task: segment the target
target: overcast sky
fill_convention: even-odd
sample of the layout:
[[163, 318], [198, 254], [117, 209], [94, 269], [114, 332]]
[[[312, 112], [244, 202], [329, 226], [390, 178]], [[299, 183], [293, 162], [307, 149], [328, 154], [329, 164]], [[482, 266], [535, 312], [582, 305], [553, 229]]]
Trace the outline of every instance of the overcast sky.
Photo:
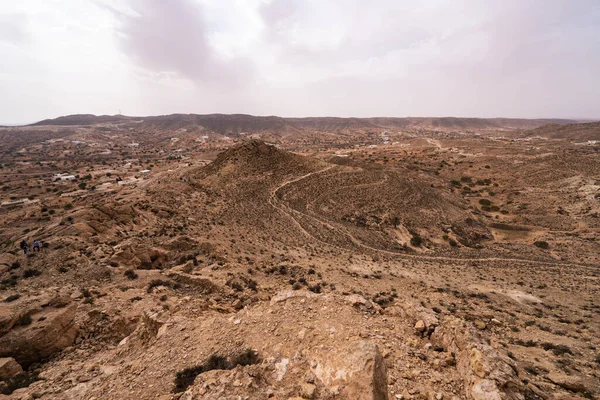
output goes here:
[[78, 113], [144, 115], [179, 113], [241, 113], [289, 116], [431, 116], [600, 118], [600, 0], [436, 0], [414, 1], [388, 0], [158, 0], [2, 0], [0, 4], [0, 123], [27, 123], [55, 116]]

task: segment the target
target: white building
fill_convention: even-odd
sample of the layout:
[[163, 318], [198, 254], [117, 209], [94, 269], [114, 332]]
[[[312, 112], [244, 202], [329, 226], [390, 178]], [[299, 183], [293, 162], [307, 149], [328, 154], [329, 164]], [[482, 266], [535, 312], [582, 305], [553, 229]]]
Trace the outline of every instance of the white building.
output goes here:
[[56, 180], [65, 181], [70, 180], [68, 181], [75, 180], [76, 178], [76, 176], [68, 174], [56, 174], [55, 176], [54, 174], [53, 180], [56, 181]]

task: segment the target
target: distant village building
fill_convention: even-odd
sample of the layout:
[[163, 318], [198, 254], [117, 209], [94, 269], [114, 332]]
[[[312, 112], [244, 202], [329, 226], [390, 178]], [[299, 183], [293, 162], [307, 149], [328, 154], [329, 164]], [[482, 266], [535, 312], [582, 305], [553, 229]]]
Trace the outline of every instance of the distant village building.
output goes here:
[[54, 181], [60, 180], [61, 181], [65, 181], [69, 180], [69, 181], [77, 179], [75, 175], [65, 174], [55, 174], [53, 178]]
[[5, 201], [0, 204], [3, 207], [7, 207], [19, 205], [23, 205], [28, 203], [28, 199], [16, 199], [18, 200], [13, 200]]

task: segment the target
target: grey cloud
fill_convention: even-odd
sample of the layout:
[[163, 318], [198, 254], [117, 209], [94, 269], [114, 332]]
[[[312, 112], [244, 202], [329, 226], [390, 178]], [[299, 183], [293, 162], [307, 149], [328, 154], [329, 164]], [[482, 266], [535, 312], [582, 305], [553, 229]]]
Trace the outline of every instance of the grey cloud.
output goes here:
[[10, 14], [0, 14], [0, 41], [6, 42], [15, 45], [20, 45], [26, 43], [29, 39], [29, 33], [27, 32], [28, 16], [23, 14], [12, 13]]
[[[266, 39], [278, 44], [280, 48], [280, 61], [298, 65], [329, 66], [355, 60], [366, 60], [373, 57], [383, 57], [392, 52], [407, 51], [412, 56], [420, 49], [433, 43], [436, 54], [432, 54], [437, 65], [450, 67], [457, 63], [465, 70], [484, 67], [493, 70], [503, 69], [511, 73], [544, 63], [565, 51], [570, 54], [578, 47], [574, 40], [598, 41], [592, 37], [580, 37], [589, 27], [597, 37], [600, 20], [600, 2], [593, 0], [582, 0], [575, 2], [564, 0], [536, 0], [526, 1], [508, 0], [500, 2], [444, 1], [425, 1], [417, 5], [408, 6], [402, 2], [382, 0], [374, 7], [365, 6], [362, 2], [350, 0], [337, 10], [348, 24], [348, 29], [337, 47], [322, 49], [308, 48], [302, 44], [286, 42], [286, 33], [311, 15], [305, 8], [313, 8], [316, 15], [325, 12], [324, 1], [311, 4], [297, 0], [274, 0], [261, 8], [261, 14], [267, 26]], [[486, 54], [473, 54], [473, 58], [454, 52], [464, 44], [476, 40], [485, 41], [485, 48], [478, 49]], [[341, 4], [336, 0], [328, 3]]]
[[190, 0], [144, 0], [142, 1], [131, 1], [130, 5], [135, 15], [119, 12], [118, 16], [121, 23], [120, 34], [121, 45], [124, 52], [143, 68], [155, 72], [170, 72], [199, 83], [221, 86], [237, 86], [249, 80], [254, 75], [254, 67], [251, 60], [243, 58], [224, 60], [211, 48], [207, 40], [208, 29], [199, 6]]

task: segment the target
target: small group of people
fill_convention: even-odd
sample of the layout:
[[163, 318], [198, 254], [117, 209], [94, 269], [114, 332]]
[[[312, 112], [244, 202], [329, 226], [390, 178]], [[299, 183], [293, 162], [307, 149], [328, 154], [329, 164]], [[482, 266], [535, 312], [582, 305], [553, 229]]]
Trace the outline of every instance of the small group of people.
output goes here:
[[[23, 250], [25, 255], [30, 255], [30, 247], [26, 240], [24, 239], [23, 239], [20, 244], [20, 248]], [[36, 251], [40, 252], [42, 247], [39, 240], [34, 240], [33, 243], [33, 249], [34, 253]]]

